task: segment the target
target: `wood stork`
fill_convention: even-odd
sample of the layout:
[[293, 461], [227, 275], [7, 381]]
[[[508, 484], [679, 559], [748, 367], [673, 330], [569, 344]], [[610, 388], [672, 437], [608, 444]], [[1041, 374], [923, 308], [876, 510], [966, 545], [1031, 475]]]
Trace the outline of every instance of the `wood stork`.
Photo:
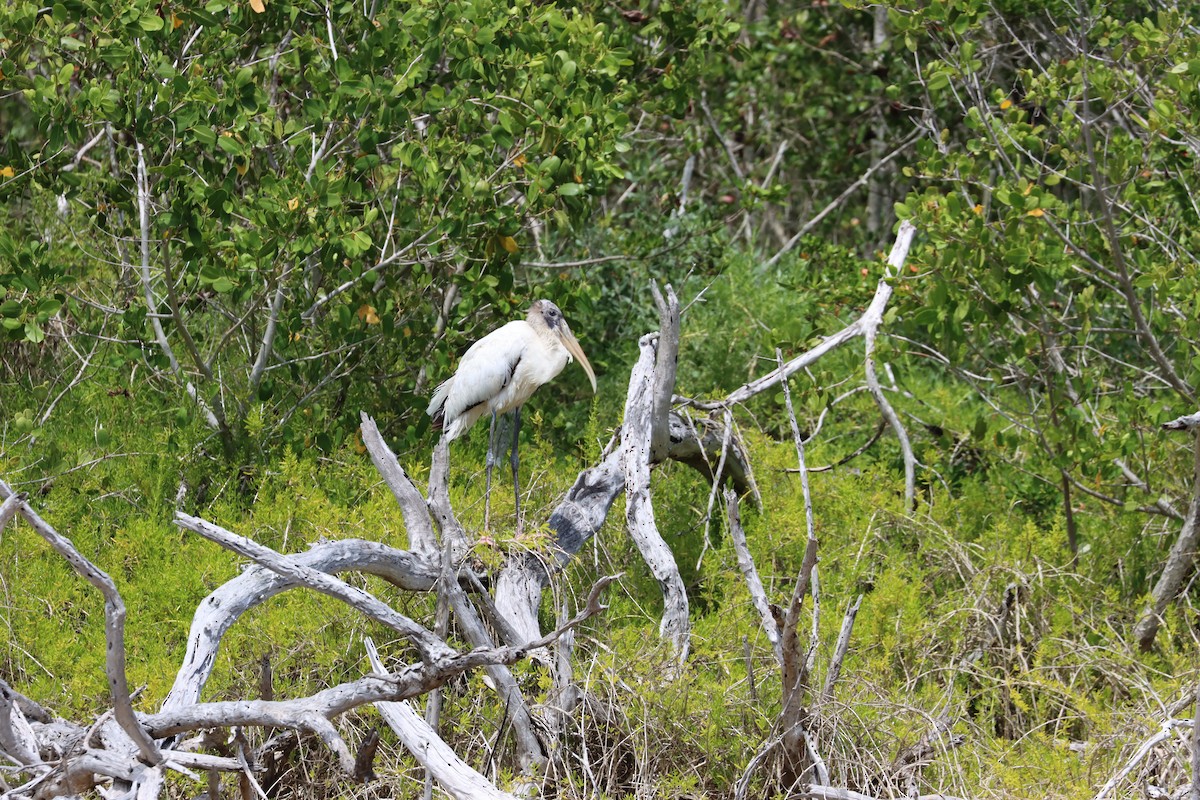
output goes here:
[[597, 389], [594, 371], [558, 307], [549, 300], [541, 299], [532, 304], [525, 319], [510, 322], [474, 343], [465, 353], [454, 375], [436, 388], [426, 412], [432, 417], [434, 430], [442, 430], [448, 441], [458, 438], [486, 413], [491, 415], [486, 471], [485, 502], [485, 531], [489, 524], [491, 475], [495, 460], [495, 425], [497, 416], [512, 411], [514, 415], [513, 437], [510, 461], [513, 475], [518, 530], [520, 528], [518, 443], [521, 406], [537, 388], [555, 378], [574, 356], [587, 374], [594, 393]]

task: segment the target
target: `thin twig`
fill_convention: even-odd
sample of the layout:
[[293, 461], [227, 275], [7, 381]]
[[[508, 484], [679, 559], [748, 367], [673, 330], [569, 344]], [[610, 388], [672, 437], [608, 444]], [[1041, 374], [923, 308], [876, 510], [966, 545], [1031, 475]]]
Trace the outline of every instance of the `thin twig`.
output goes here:
[[730, 488], [725, 488], [725, 498], [731, 538], [734, 545], [739, 567], [747, 584], [753, 605], [759, 614], [763, 629], [772, 647], [777, 662], [782, 663], [779, 628], [749, 549], [745, 533], [741, 523], [737, 494]]
[[765, 271], [773, 266], [800, 241], [802, 237], [810, 231], [857, 190], [868, 183], [871, 177], [920, 138], [923, 132], [919, 130], [914, 132], [896, 148], [873, 165], [851, 184], [838, 196], [807, 222], [788, 240], [778, 252], [761, 267], [759, 271]]
[[832, 697], [834, 686], [839, 677], [843, 662], [848, 651], [849, 643], [855, 620], [864, 596], [860, 593], [855, 600], [848, 608], [844, 616], [840, 632], [835, 646], [835, 650], [828, 669], [825, 682], [820, 697], [820, 703], [828, 702]]

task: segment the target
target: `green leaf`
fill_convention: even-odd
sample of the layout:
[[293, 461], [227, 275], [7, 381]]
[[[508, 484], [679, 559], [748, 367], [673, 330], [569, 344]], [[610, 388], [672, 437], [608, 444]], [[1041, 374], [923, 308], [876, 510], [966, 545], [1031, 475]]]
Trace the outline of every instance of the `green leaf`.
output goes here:
[[152, 13], [139, 18], [139, 26], [145, 31], [152, 32], [161, 30], [164, 26], [164, 20], [155, 13]]
[[192, 132], [196, 139], [202, 144], [210, 146], [216, 143], [217, 135], [212, 127], [205, 125], [197, 125], [192, 128]]
[[226, 276], [222, 276], [213, 281], [212, 286], [215, 291], [219, 293], [227, 293], [234, 289], [236, 285], [231, 279]]
[[570, 182], [559, 185], [557, 188], [558, 195], [568, 197], [576, 196], [584, 192], [585, 187], [579, 183]]

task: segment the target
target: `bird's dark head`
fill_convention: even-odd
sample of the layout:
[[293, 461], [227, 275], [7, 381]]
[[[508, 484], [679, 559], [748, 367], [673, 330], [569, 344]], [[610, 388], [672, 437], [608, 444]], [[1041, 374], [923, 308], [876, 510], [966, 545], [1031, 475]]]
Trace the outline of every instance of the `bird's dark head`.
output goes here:
[[594, 393], [596, 389], [595, 374], [588, 360], [557, 305], [547, 299], [539, 299], [532, 304], [527, 319], [528, 323], [536, 329], [543, 327], [559, 340], [573, 358], [577, 359], [587, 374]]
[[529, 314], [530, 317], [538, 317], [551, 331], [557, 331], [561, 326], [565, 325], [565, 321], [561, 311], [552, 301], [545, 299], [541, 299], [534, 302], [530, 309]]

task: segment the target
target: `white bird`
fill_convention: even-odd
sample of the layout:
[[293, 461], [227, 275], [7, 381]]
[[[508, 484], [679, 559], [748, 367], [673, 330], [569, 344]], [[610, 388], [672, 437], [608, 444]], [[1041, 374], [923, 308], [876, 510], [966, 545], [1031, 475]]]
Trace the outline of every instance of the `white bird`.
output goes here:
[[492, 415], [486, 469], [485, 508], [485, 531], [488, 525], [491, 475], [495, 459], [495, 420], [497, 415], [514, 411], [514, 430], [511, 456], [518, 526], [520, 522], [517, 445], [520, 425], [520, 407], [537, 388], [555, 378], [574, 357], [584, 369], [595, 393], [596, 383], [594, 371], [558, 307], [551, 301], [543, 299], [533, 303], [525, 319], [510, 322], [476, 342], [465, 353], [454, 375], [436, 388], [427, 411], [436, 430], [442, 430], [448, 441], [458, 438], [486, 413]]

